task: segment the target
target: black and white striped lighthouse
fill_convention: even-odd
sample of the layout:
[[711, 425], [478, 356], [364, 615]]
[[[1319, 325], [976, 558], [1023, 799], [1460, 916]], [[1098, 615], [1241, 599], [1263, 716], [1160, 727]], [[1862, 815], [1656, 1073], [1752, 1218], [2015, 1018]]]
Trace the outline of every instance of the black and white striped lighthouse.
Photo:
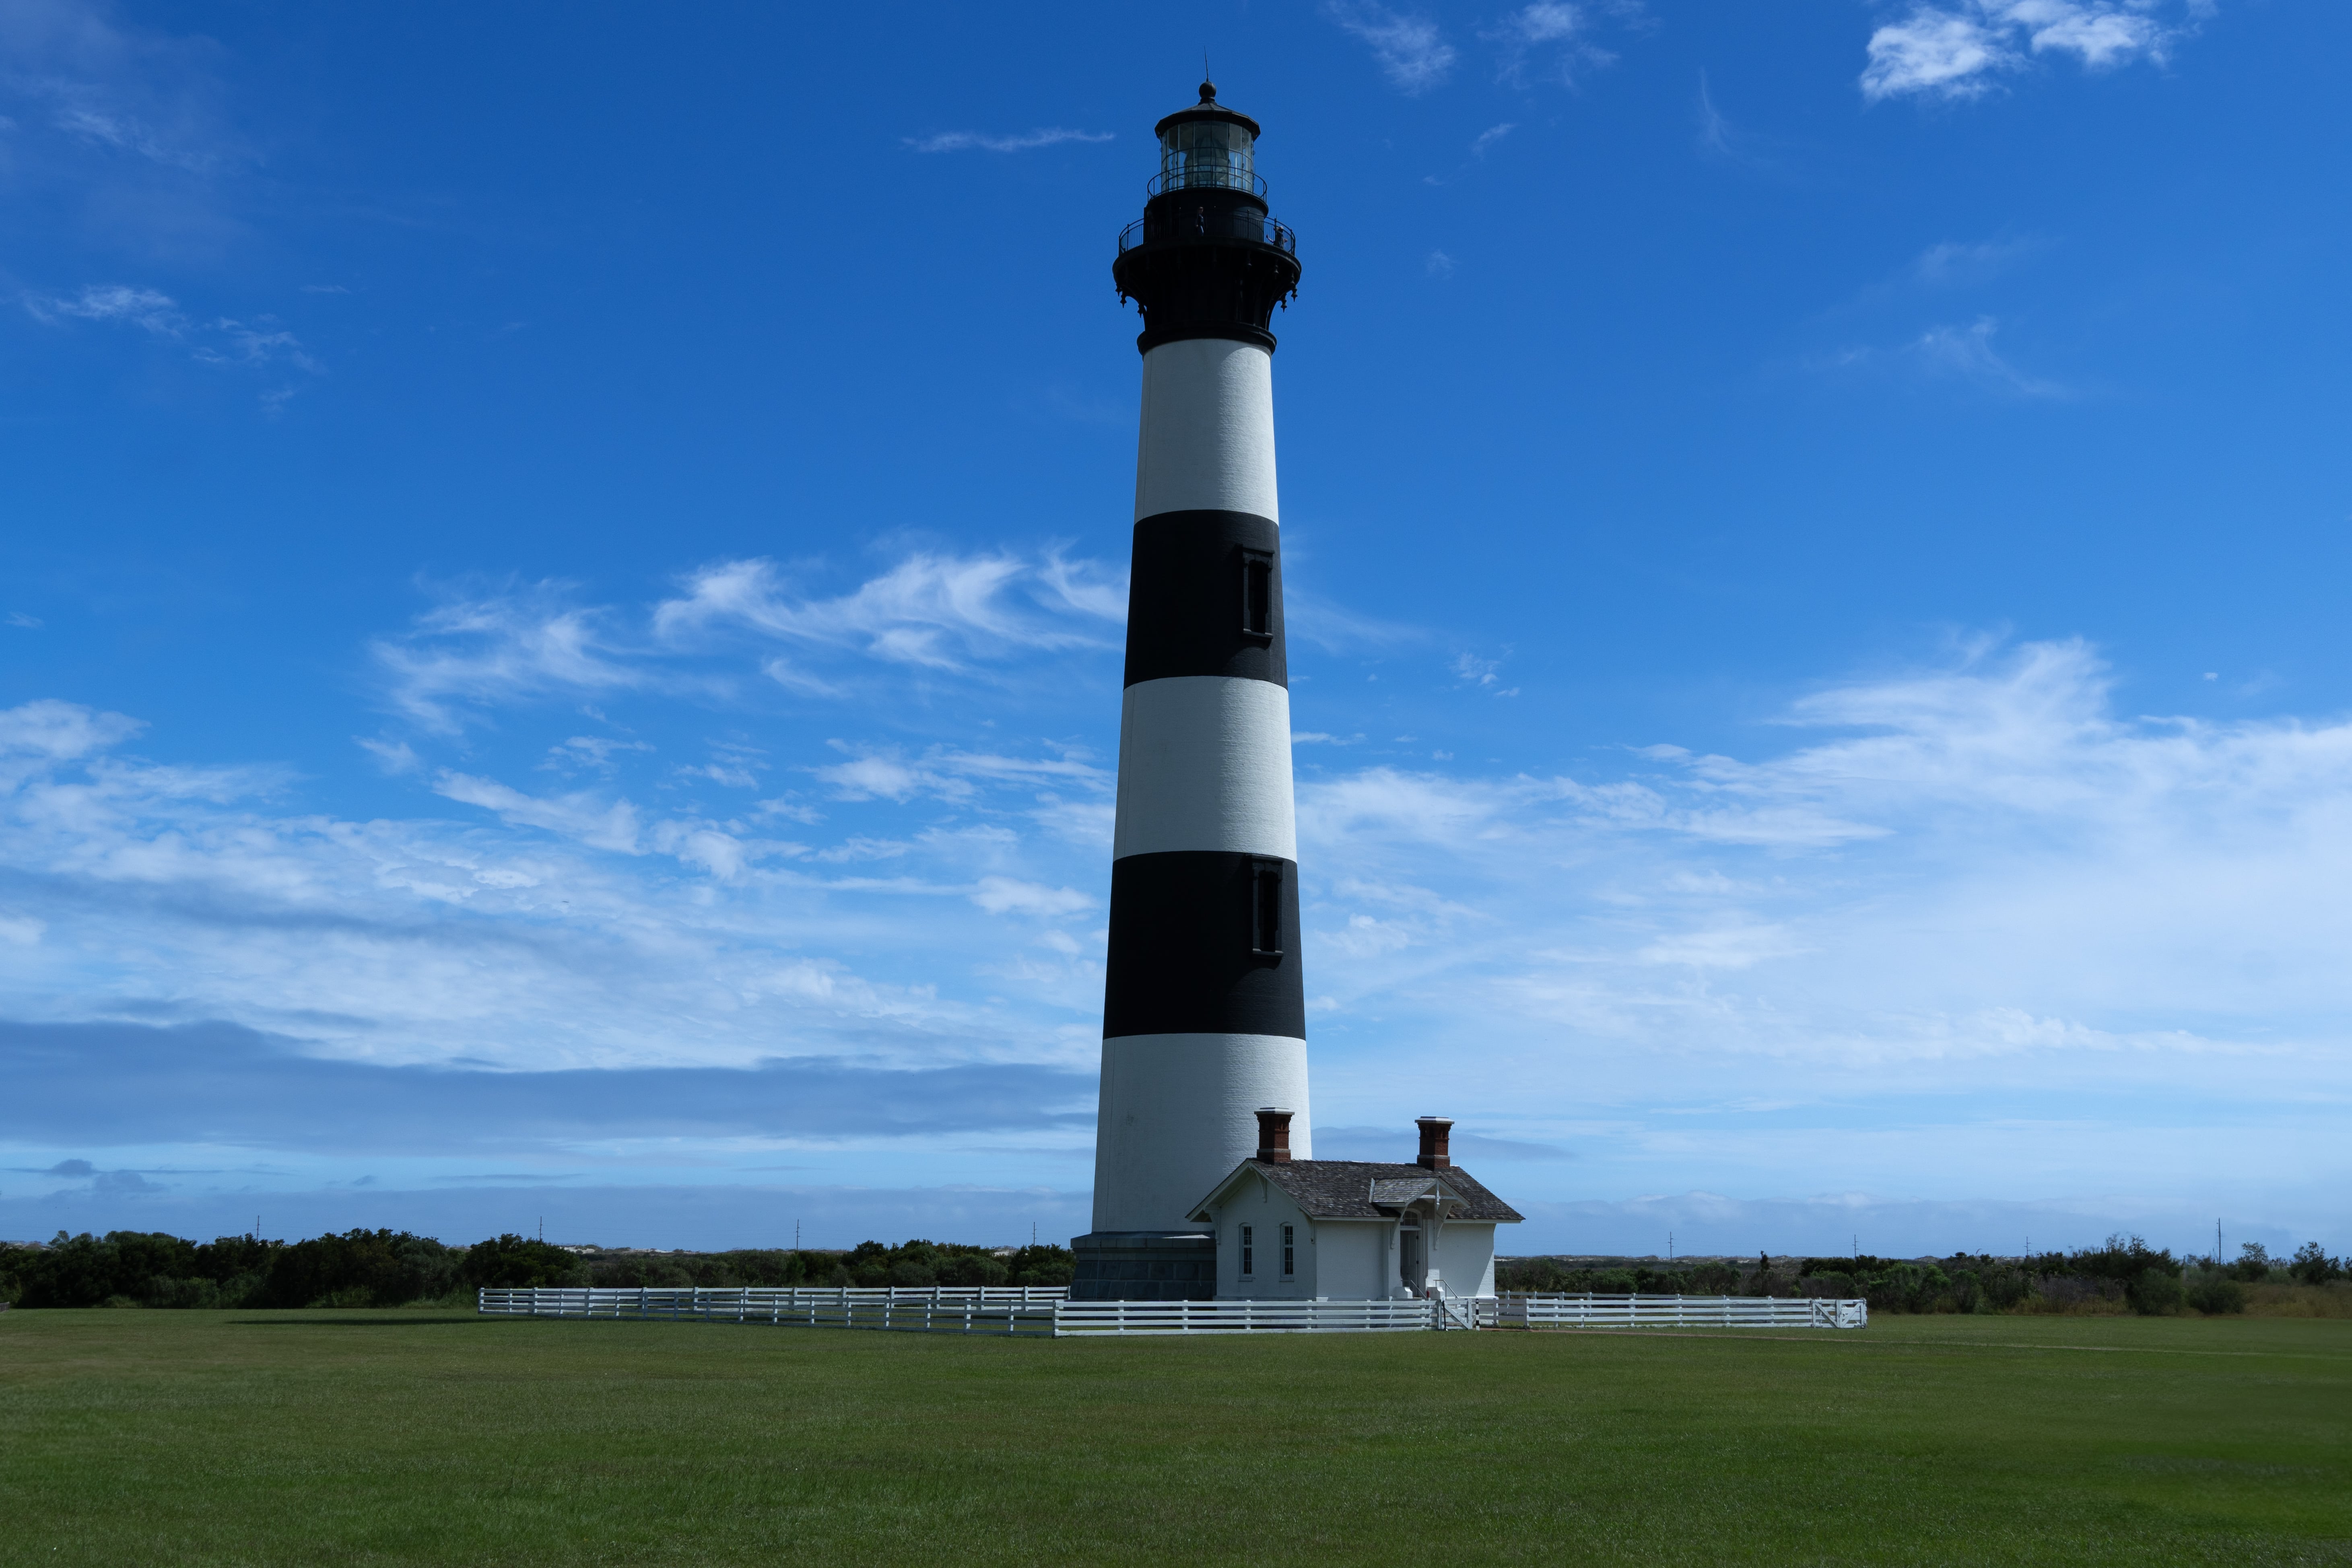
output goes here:
[[1079, 1298], [1167, 1300], [1214, 1294], [1215, 1243], [1186, 1219], [1206, 1192], [1258, 1147], [1258, 1110], [1293, 1112], [1297, 1159], [1311, 1156], [1271, 377], [1273, 310], [1294, 295], [1300, 272], [1291, 232], [1272, 220], [1255, 163], [1257, 122], [1216, 102], [1213, 84], [1202, 83], [1199, 102], [1158, 122], [1160, 170], [1150, 182], [1143, 216], [1121, 234], [1113, 279], [1141, 309], [1142, 393], [1108, 960], [1092, 1235], [1076, 1238]]

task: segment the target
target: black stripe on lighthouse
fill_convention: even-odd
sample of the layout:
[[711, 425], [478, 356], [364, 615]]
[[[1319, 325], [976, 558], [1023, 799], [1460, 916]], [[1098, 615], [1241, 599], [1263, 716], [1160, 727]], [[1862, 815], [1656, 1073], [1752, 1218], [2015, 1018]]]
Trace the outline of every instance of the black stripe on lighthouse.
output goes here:
[[1264, 680], [1287, 688], [1278, 530], [1274, 521], [1249, 513], [1225, 510], [1182, 510], [1159, 513], [1134, 524], [1125, 685], [1178, 676], [1232, 676]]
[[1278, 858], [1215, 851], [1176, 851], [1127, 857], [1113, 863], [1104, 1037], [1174, 1034], [1240, 1034], [1304, 1038], [1303, 965], [1300, 962], [1297, 871], [1295, 862]]

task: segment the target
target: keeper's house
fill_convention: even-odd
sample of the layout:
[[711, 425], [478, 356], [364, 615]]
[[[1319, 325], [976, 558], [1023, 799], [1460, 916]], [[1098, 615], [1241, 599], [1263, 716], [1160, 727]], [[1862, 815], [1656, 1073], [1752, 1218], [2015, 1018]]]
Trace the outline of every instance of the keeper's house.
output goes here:
[[1260, 1144], [1256, 1157], [1241, 1162], [1188, 1216], [1214, 1232], [1218, 1299], [1330, 1300], [1494, 1296], [1496, 1226], [1523, 1218], [1449, 1159], [1450, 1120], [1419, 1118], [1420, 1154], [1414, 1164], [1290, 1159], [1288, 1145], [1290, 1110], [1259, 1110]]

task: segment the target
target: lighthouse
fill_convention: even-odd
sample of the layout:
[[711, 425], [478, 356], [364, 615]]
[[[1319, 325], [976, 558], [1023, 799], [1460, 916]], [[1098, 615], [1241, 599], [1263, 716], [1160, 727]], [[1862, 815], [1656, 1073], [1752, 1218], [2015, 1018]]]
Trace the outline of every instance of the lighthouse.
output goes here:
[[1216, 1293], [1216, 1240], [1191, 1217], [1204, 1194], [1258, 1149], [1261, 1110], [1292, 1112], [1296, 1158], [1312, 1157], [1272, 389], [1273, 312], [1294, 295], [1301, 273], [1292, 233], [1272, 218], [1255, 163], [1258, 122], [1217, 102], [1214, 84], [1202, 83], [1198, 101], [1157, 123], [1160, 161], [1140, 217], [1121, 234], [1112, 273], [1120, 297], [1140, 307], [1141, 398], [1108, 952], [1092, 1234], [1074, 1239], [1079, 1299], [1202, 1300]]

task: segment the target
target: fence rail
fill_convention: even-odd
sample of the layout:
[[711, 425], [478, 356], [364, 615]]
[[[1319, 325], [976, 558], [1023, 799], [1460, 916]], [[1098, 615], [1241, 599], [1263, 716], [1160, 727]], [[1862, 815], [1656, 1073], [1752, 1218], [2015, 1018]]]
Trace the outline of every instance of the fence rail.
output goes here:
[[1138, 1336], [1285, 1332], [1385, 1332], [1423, 1331], [1651, 1326], [1859, 1329], [1867, 1323], [1867, 1305], [1861, 1300], [1660, 1296], [1570, 1296], [1510, 1293], [1500, 1297], [1368, 1300], [1070, 1301], [1064, 1288], [940, 1288], [933, 1289], [687, 1288], [481, 1289], [477, 1306], [483, 1315], [719, 1321], [1024, 1337]]
[[1066, 1297], [1063, 1287], [930, 1289], [688, 1288], [481, 1289], [477, 1309], [485, 1315], [752, 1322], [913, 1331], [1053, 1336], [1055, 1309]]
[[[1150, 1335], [1307, 1332], [1423, 1331], [1442, 1328], [1469, 1328], [1477, 1303], [1469, 1300], [1449, 1303], [1428, 1300], [1390, 1300], [1278, 1301], [1275, 1300], [1130, 1301], [1065, 1303], [1055, 1313], [1057, 1335]], [[1492, 1299], [1486, 1302], [1491, 1318]]]
[[1867, 1325], [1867, 1302], [1862, 1300], [1798, 1299], [1646, 1295], [1553, 1295], [1508, 1292], [1498, 1299], [1498, 1316], [1503, 1326], [1535, 1328], [1603, 1327], [1702, 1327], [1861, 1329]]

